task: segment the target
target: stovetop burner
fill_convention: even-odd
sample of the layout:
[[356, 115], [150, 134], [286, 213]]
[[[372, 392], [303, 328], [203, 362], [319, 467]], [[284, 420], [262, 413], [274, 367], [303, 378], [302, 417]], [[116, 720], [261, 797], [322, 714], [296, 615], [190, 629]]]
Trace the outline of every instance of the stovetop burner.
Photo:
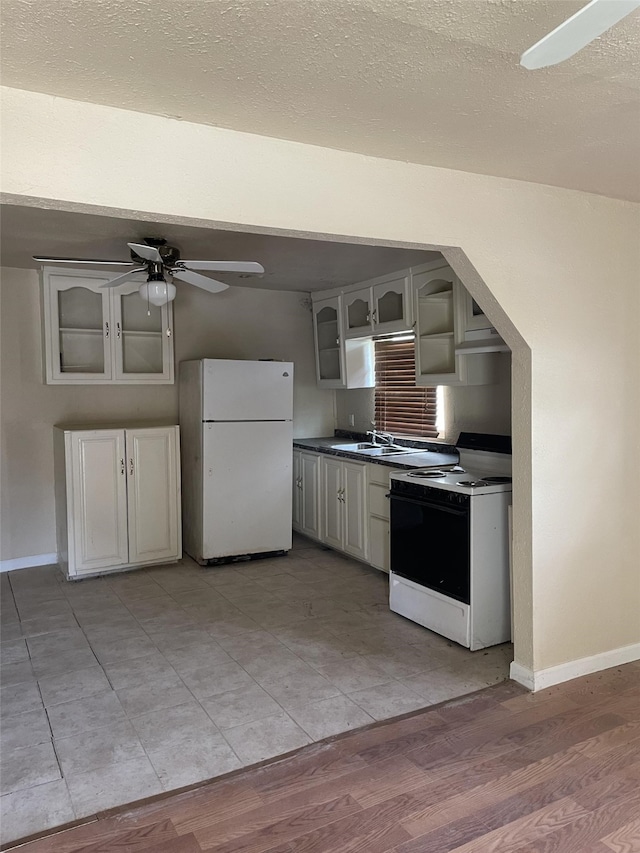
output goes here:
[[433, 470], [423, 471], [420, 470], [416, 471], [409, 472], [407, 476], [419, 478], [439, 478], [444, 476], [449, 472], [438, 470]]
[[512, 482], [512, 478], [508, 476], [488, 476], [483, 478], [483, 482], [490, 484], [504, 484]]
[[472, 487], [478, 487], [488, 485], [488, 481], [482, 479], [480, 480], [469, 480], [457, 481], [457, 485], [461, 486]]

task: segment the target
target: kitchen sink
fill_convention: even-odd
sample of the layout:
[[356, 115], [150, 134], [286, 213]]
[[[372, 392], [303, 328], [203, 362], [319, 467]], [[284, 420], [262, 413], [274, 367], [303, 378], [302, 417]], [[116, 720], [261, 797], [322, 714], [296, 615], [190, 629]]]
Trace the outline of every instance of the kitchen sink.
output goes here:
[[332, 445], [332, 449], [341, 450], [352, 452], [357, 452], [376, 448], [379, 446], [372, 443], [364, 442], [357, 443], [351, 442], [352, 443], [347, 443]]
[[347, 443], [332, 445], [332, 449], [340, 450], [354, 453], [358, 453], [369, 456], [403, 455], [403, 454], [423, 452], [420, 448], [413, 448], [391, 445], [377, 445], [365, 442], [355, 442], [351, 443]]

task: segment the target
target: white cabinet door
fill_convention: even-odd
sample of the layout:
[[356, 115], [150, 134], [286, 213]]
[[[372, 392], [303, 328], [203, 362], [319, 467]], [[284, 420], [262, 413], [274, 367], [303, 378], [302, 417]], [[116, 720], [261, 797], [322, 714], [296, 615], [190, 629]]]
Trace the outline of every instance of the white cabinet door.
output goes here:
[[322, 540], [327, 544], [339, 549], [343, 548], [343, 507], [344, 499], [342, 481], [343, 464], [339, 459], [325, 455], [322, 459], [322, 515], [323, 519], [322, 534]]
[[138, 291], [141, 282], [133, 281], [111, 290], [112, 304], [112, 330], [114, 354], [114, 380], [120, 383], [173, 383], [172, 303], [159, 307], [141, 300]]
[[317, 377], [317, 385], [322, 388], [342, 388], [346, 387], [344, 372], [344, 365], [343, 348], [341, 340], [341, 297], [337, 296], [314, 302], [313, 307], [313, 319]]
[[92, 384], [111, 380], [113, 371], [111, 346], [113, 330], [110, 315], [110, 295], [108, 289], [101, 289], [100, 285], [108, 281], [110, 276], [90, 271], [81, 278], [65, 270], [43, 272], [43, 292], [46, 381], [51, 384], [74, 383]]
[[411, 278], [409, 271], [405, 270], [400, 273], [387, 277], [372, 287], [372, 300], [373, 304], [372, 319], [372, 326], [374, 334], [410, 331], [412, 325]]
[[330, 456], [322, 456], [321, 492], [322, 498], [322, 541], [331, 546], [351, 554], [361, 559], [366, 559], [367, 549], [366, 478], [366, 466], [362, 464], [346, 462]]
[[319, 478], [320, 456], [302, 453], [300, 463], [301, 491], [302, 495], [300, 516], [301, 530], [304, 534], [316, 538], [320, 538], [319, 497]]
[[136, 563], [163, 561], [179, 556], [178, 446], [176, 427], [132, 429], [126, 431], [128, 489], [129, 562]]
[[318, 539], [320, 535], [320, 457], [316, 454], [310, 454], [294, 450], [293, 455], [293, 528], [308, 536]]
[[98, 430], [71, 433], [69, 456], [67, 460], [67, 479], [70, 490], [68, 503], [72, 534], [69, 543], [69, 558], [70, 572], [75, 575], [93, 573], [103, 568], [126, 564], [128, 560], [127, 515], [127, 496], [125, 458], [125, 435], [123, 430]]
[[372, 292], [370, 286], [361, 290], [344, 292], [343, 297], [344, 337], [349, 338], [366, 336], [372, 334], [372, 311], [371, 306]]
[[364, 464], [342, 462], [342, 502], [344, 519], [343, 524], [343, 549], [350, 554], [364, 560], [367, 556], [367, 534], [366, 485], [366, 468]]

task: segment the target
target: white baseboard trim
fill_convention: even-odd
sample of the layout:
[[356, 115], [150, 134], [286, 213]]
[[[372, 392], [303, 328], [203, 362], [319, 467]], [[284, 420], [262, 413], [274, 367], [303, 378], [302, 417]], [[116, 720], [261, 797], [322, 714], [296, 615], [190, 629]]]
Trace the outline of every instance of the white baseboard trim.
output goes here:
[[53, 553], [41, 554], [9, 560], [0, 561], [0, 573], [32, 567], [57, 564], [57, 553]]
[[555, 666], [542, 670], [534, 671], [512, 661], [510, 668], [510, 677], [525, 687], [534, 692], [586, 675], [640, 659], [640, 642]]
[[533, 692], [534, 689], [534, 675], [533, 671], [513, 661], [510, 665], [510, 678]]

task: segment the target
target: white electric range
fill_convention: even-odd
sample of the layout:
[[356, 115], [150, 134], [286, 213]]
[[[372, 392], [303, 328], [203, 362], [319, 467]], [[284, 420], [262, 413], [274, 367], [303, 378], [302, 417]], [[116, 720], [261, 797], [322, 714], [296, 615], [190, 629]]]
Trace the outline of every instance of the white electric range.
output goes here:
[[393, 472], [391, 476], [391, 535], [390, 606], [392, 610], [473, 650], [508, 641], [511, 635], [510, 619], [509, 542], [508, 508], [511, 503], [511, 437], [469, 433], [461, 433], [457, 446], [460, 457], [458, 465]]

